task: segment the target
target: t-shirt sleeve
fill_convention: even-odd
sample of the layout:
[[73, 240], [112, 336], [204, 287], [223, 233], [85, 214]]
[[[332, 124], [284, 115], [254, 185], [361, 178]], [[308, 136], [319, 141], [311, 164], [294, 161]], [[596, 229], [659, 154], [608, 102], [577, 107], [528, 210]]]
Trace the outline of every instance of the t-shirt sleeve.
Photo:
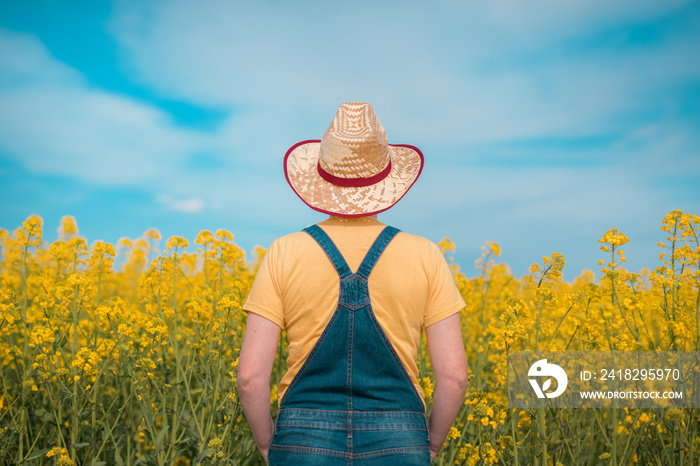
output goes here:
[[431, 243], [430, 262], [432, 275], [430, 285], [428, 298], [424, 320], [424, 326], [427, 327], [448, 317], [460, 311], [466, 305], [456, 285], [450, 269], [444, 257], [435, 243]]
[[246, 302], [243, 307], [243, 311], [247, 313], [251, 312], [259, 315], [277, 324], [280, 328], [284, 328], [284, 311], [281, 293], [279, 284], [276, 278], [275, 267], [279, 253], [276, 242], [273, 242], [260, 264]]

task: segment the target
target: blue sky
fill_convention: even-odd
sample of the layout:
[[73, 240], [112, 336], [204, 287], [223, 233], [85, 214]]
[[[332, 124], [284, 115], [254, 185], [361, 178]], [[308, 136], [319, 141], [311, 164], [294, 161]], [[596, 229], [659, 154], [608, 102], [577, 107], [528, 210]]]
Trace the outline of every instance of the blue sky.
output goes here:
[[226, 228], [246, 250], [325, 218], [304, 205], [285, 183], [282, 167], [284, 152], [298, 141], [321, 137], [342, 101], [372, 102], [391, 142], [421, 147], [427, 160], [421, 178], [402, 201], [379, 219], [435, 241], [447, 236], [457, 244], [456, 260], [469, 276], [486, 240], [500, 243], [503, 259], [519, 277], [533, 263], [557, 250], [566, 256], [565, 277], [572, 280], [585, 267], [597, 271], [598, 239], [610, 228], [620, 228], [631, 240], [625, 249], [630, 270], [657, 266], [660, 219], [673, 208], [700, 214], [700, 2], [696, 1], [435, 1], [282, 2], [278, 1], [1, 1], [0, 17], [0, 228], [13, 230], [32, 212], [44, 217], [47, 240], [53, 240], [61, 216], [75, 215], [82, 235], [91, 241], [137, 237], [153, 226], [165, 237], [180, 235], [192, 241], [199, 230]]

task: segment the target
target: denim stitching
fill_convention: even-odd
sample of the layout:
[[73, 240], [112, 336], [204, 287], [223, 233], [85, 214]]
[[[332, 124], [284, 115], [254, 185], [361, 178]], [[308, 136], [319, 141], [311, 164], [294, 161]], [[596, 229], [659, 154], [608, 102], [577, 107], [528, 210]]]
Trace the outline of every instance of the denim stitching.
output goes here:
[[[370, 304], [371, 302], [369, 295], [368, 288], [368, 284], [367, 279], [361, 276], [356, 273], [354, 273], [340, 280], [340, 285], [339, 298], [338, 305], [354, 311]], [[363, 286], [363, 297], [359, 304], [352, 304], [348, 303], [342, 299], [343, 297], [344, 286], [353, 279], [359, 279]]]
[[[314, 428], [324, 430], [328, 429], [335, 430], [344, 430], [342, 431], [348, 430], [344, 427], [326, 426], [321, 426], [317, 424], [290, 423], [282, 423], [281, 426], [284, 427], [297, 427]], [[357, 430], [362, 430], [360, 429], [354, 429]]]
[[399, 447], [368, 452], [355, 454], [353, 457], [359, 459], [364, 458], [368, 458], [376, 456], [380, 456], [397, 453], [420, 452], [428, 452], [430, 451], [429, 447]]
[[367, 255], [366, 255], [356, 273], [362, 276], [366, 279], [368, 279], [371, 272], [388, 245], [400, 231], [392, 226], [387, 226], [380, 234], [370, 248]]
[[[398, 431], [426, 431], [426, 429], [422, 427], [353, 427], [351, 431], [370, 431], [375, 430]], [[335, 430], [349, 430], [345, 427], [330, 426], [315, 424], [295, 423], [289, 422], [285, 422], [280, 424], [281, 427], [301, 427], [324, 430], [328, 429]]]
[[306, 232], [322, 247], [341, 279], [352, 273], [344, 258], [328, 235], [317, 225], [313, 225], [302, 230]]
[[353, 345], [354, 321], [354, 313], [350, 312], [349, 314], [348, 337], [348, 363], [346, 379], [346, 388], [348, 409], [346, 426], [348, 434], [347, 439], [347, 450], [351, 455], [353, 450], [352, 447], [352, 412], [353, 408], [352, 401], [352, 367]]
[[[281, 408], [278, 412], [287, 411], [292, 411], [297, 410], [311, 412], [321, 412], [339, 414], [344, 414], [348, 412], [347, 410], [328, 410], [308, 408]], [[351, 411], [355, 414], [402, 414], [406, 413], [417, 414], [425, 414], [421, 411], [399, 410], [401, 411]]]
[[278, 450], [283, 450], [301, 452], [311, 452], [327, 454], [333, 456], [346, 457], [350, 458], [351, 455], [345, 452], [335, 450], [331, 450], [315, 447], [310, 447], [287, 445], [273, 445], [272, 448]]

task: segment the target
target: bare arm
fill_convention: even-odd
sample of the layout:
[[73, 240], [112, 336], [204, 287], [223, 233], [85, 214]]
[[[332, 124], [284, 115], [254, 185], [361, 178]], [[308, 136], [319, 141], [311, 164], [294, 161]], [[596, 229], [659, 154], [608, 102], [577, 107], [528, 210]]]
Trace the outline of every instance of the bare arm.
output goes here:
[[281, 327], [271, 321], [253, 313], [249, 313], [238, 365], [237, 386], [243, 411], [250, 426], [257, 446], [265, 460], [267, 462], [268, 448], [273, 434], [274, 424], [271, 416], [270, 405], [270, 379], [278, 344]]
[[467, 364], [461, 332], [459, 314], [455, 314], [426, 328], [426, 334], [429, 353], [436, 380], [431, 413], [429, 421], [431, 460], [435, 458], [440, 450], [463, 402], [468, 383], [467, 372]]

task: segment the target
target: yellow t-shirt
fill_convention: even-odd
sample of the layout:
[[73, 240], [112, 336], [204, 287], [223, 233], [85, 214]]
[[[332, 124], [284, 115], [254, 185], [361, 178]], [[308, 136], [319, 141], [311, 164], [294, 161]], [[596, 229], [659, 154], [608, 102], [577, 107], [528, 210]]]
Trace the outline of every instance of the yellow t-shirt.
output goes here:
[[[328, 257], [311, 236], [304, 232], [296, 232], [273, 241], [263, 260], [243, 309], [261, 316], [286, 329], [289, 343], [287, 371], [278, 385], [279, 400], [305, 361], [336, 309], [339, 297], [339, 277]], [[448, 266], [438, 247], [427, 239], [401, 232], [391, 241], [373, 269], [368, 281], [370, 298], [375, 315], [420, 395], [422, 396], [416, 359], [423, 329], [457, 312], [465, 306]], [[345, 219], [333, 217], [319, 224], [335, 244], [354, 273], [372, 244], [386, 225], [371, 217]]]

